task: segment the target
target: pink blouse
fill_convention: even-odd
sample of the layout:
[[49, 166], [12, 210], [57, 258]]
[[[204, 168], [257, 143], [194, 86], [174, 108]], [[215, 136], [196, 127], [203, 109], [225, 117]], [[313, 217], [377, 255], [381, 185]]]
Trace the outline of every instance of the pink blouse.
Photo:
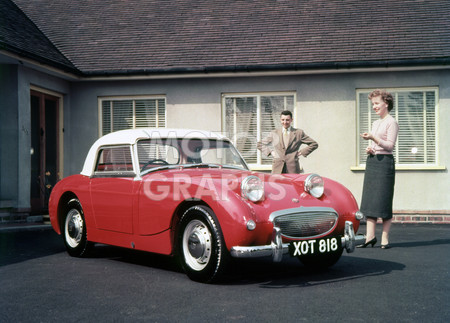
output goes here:
[[371, 143], [371, 147], [375, 150], [375, 154], [392, 154], [394, 149], [399, 129], [397, 121], [390, 115], [387, 115], [384, 119], [380, 119], [373, 122], [371, 134], [376, 137], [381, 139], [378, 145], [373, 141]]

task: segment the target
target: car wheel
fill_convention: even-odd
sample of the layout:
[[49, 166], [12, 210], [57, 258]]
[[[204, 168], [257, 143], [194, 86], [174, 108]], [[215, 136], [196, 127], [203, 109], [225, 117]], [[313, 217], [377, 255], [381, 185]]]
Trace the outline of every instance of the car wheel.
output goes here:
[[333, 266], [340, 258], [342, 254], [343, 250], [342, 247], [341, 249], [330, 253], [318, 255], [313, 255], [303, 256], [299, 257], [299, 259], [305, 266], [316, 269], [324, 269]]
[[80, 203], [77, 199], [73, 199], [68, 202], [64, 219], [63, 226], [63, 239], [68, 253], [72, 256], [76, 257], [80, 257], [85, 256], [88, 252], [92, 244], [87, 240], [87, 234], [86, 225], [82, 208]]
[[213, 212], [210, 208], [203, 206], [195, 206], [188, 209], [183, 215], [180, 221], [180, 228], [178, 238], [178, 249], [180, 262], [182, 267], [190, 279], [200, 282], [209, 283], [217, 281], [225, 269], [228, 259], [228, 252], [225, 245], [219, 224]]

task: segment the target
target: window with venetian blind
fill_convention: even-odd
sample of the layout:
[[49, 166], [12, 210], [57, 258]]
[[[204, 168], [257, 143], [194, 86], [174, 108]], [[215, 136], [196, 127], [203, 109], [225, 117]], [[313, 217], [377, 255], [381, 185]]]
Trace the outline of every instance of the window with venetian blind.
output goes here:
[[[437, 165], [437, 151], [438, 147], [437, 142], [437, 114], [438, 90], [434, 88], [419, 89], [387, 89], [394, 97], [394, 108], [390, 113], [397, 121], [399, 125], [399, 132], [394, 153], [397, 166], [412, 167], [428, 167]], [[358, 148], [358, 157], [359, 165], [364, 166], [367, 156], [365, 152], [368, 143], [359, 136], [360, 132], [361, 133], [370, 131], [373, 122], [379, 118], [373, 110], [372, 105], [368, 97], [372, 90], [359, 90], [357, 94], [358, 116], [359, 120], [358, 138], [359, 142]]]
[[131, 98], [127, 99], [102, 98], [100, 101], [101, 109], [101, 135], [120, 130], [149, 127], [154, 128], [162, 128], [166, 126], [166, 105], [165, 98], [143, 98], [135, 99]]
[[266, 165], [271, 165], [272, 159], [263, 156], [257, 148], [257, 142], [268, 135], [273, 130], [280, 127], [280, 115], [283, 110], [289, 110], [294, 113], [295, 99], [295, 94], [291, 93], [286, 94], [282, 93], [274, 93], [272, 94], [246, 94], [248, 95], [231, 94], [223, 96], [224, 126], [227, 136], [233, 140], [233, 142], [248, 164], [255, 166]]

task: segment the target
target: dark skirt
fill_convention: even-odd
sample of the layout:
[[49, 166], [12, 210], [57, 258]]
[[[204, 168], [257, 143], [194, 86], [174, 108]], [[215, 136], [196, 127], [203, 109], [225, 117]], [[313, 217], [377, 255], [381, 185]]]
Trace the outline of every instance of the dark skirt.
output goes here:
[[392, 219], [392, 208], [395, 180], [395, 161], [393, 155], [368, 155], [365, 172], [362, 198], [360, 210], [367, 217], [374, 218]]

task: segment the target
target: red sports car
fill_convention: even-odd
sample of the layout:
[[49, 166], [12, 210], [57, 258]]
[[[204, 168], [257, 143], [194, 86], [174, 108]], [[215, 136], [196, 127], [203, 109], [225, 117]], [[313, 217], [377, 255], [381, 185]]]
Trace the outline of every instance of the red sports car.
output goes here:
[[351, 192], [339, 183], [315, 174], [296, 174], [274, 175], [250, 171], [241, 155], [227, 138], [221, 135], [204, 131], [172, 129], [134, 129], [111, 133], [98, 139], [90, 149], [81, 173], [64, 178], [52, 190], [49, 206], [51, 223], [55, 231], [62, 236], [69, 255], [78, 257], [85, 256], [94, 242], [174, 256], [179, 259], [184, 270], [193, 281], [213, 282], [222, 275], [230, 258], [271, 256], [274, 261], [281, 261], [285, 254], [297, 257], [307, 266], [332, 266], [340, 257], [343, 251], [352, 252], [357, 244], [362, 242], [364, 238], [355, 235], [362, 215]]

